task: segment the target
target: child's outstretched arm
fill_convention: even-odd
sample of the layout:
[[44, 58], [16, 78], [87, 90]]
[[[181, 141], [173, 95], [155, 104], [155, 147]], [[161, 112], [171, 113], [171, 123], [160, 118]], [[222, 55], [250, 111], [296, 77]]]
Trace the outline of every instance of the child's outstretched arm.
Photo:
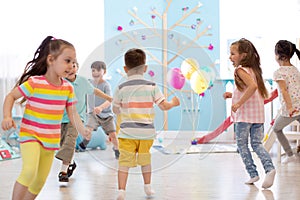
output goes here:
[[97, 88], [94, 88], [94, 94], [100, 98], [102, 98], [110, 102], [112, 102], [113, 98], [112, 100], [112, 97], [104, 93], [104, 92]]
[[13, 127], [16, 128], [15, 122], [13, 121], [12, 114], [12, 109], [15, 102], [15, 101], [21, 97], [22, 97], [22, 95], [18, 88], [16, 86], [6, 97], [3, 104], [3, 114], [2, 129], [4, 130], [8, 130]]
[[240, 78], [244, 82], [246, 86], [245, 91], [241, 98], [240, 98], [238, 102], [233, 105], [232, 106], [232, 111], [235, 112], [236, 112], [238, 108], [246, 102], [254, 93], [257, 89], [257, 85], [253, 79], [245, 70], [241, 69], [237, 69], [236, 73], [237, 73]]
[[75, 105], [74, 105], [66, 107], [66, 110], [68, 114], [69, 119], [72, 124], [81, 135], [88, 140], [90, 140], [91, 136], [91, 130], [87, 128], [85, 128], [83, 123], [78, 113]]
[[176, 97], [174, 97], [170, 100], [172, 101], [168, 101], [164, 100], [159, 104], [158, 105], [161, 110], [168, 110], [176, 106], [179, 106], [180, 104], [180, 102], [178, 98]]

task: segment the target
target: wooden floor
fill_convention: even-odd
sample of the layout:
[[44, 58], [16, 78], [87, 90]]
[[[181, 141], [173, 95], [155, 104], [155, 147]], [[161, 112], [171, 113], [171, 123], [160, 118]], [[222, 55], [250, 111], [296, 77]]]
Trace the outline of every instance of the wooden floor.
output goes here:
[[[209, 153], [195, 154], [173, 155], [166, 155], [159, 152], [154, 152], [152, 157], [153, 165], [153, 170], [152, 185], [156, 192], [155, 196], [151, 199], [162, 200], [197, 200], [201, 199], [206, 200], [222, 199], [229, 200], [277, 200], [284, 199], [293, 200], [300, 199], [300, 162], [283, 165], [276, 163], [276, 154], [271, 152], [273, 160], [276, 166], [277, 173], [274, 184], [269, 190], [263, 190], [261, 187], [264, 177], [263, 169], [256, 156], [254, 156], [261, 178], [255, 185], [245, 185], [244, 182], [249, 178], [237, 153]], [[92, 150], [75, 154], [75, 159], [78, 165], [68, 185], [63, 186], [58, 183], [57, 175], [60, 168], [60, 162], [55, 158], [51, 172], [43, 189], [37, 199], [42, 200], [112, 200], [116, 199], [117, 189], [117, 160], [115, 160], [110, 146], [105, 150]], [[21, 159], [13, 159], [0, 162], [0, 200], [6, 200], [11, 199], [11, 195], [14, 182], [20, 171], [21, 163]], [[146, 199], [144, 194], [142, 178], [139, 167], [130, 171], [127, 188], [126, 199], [133, 200]]]

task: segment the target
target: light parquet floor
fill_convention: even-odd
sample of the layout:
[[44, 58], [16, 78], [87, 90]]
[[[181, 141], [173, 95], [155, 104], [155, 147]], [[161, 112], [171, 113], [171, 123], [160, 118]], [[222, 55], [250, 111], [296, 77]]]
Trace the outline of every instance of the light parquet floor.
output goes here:
[[[153, 166], [152, 185], [156, 192], [155, 196], [151, 199], [162, 200], [224, 200], [279, 200], [284, 199], [293, 200], [300, 199], [300, 162], [283, 165], [277, 163], [275, 154], [271, 152], [272, 157], [277, 170], [277, 173], [274, 184], [269, 190], [263, 190], [261, 187], [264, 177], [263, 169], [261, 164], [254, 154], [254, 158], [261, 178], [255, 185], [245, 185], [244, 182], [249, 178], [245, 170], [241, 160], [237, 153], [208, 153], [176, 155], [166, 155], [155, 151], [152, 156]], [[92, 150], [75, 154], [75, 159], [78, 165], [68, 185], [63, 186], [58, 183], [57, 175], [60, 168], [60, 162], [55, 158], [51, 172], [43, 189], [37, 199], [42, 200], [112, 200], [116, 199], [117, 189], [117, 160], [115, 160], [110, 146], [105, 150]], [[20, 171], [21, 165], [21, 159], [14, 159], [0, 162], [0, 200], [7, 200], [11, 199], [13, 185]], [[146, 199], [144, 194], [142, 177], [140, 173], [140, 168], [135, 168], [130, 171], [127, 188], [126, 199], [131, 200]]]

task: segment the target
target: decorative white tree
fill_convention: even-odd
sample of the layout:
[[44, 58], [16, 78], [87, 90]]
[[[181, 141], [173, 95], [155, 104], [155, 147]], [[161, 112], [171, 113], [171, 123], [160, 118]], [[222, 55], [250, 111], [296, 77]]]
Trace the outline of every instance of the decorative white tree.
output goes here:
[[[118, 38], [115, 44], [124, 48], [129, 44], [133, 44], [139, 48], [143, 48], [150, 59], [162, 67], [163, 81], [164, 89], [163, 91], [166, 96], [170, 95], [167, 88], [168, 80], [167, 76], [168, 72], [168, 66], [178, 58], [180, 57], [184, 57], [184, 52], [192, 48], [196, 48], [212, 50], [214, 48], [213, 44], [205, 45], [200, 45], [197, 43], [200, 37], [213, 35], [208, 32], [212, 29], [211, 24], [203, 28], [203, 20], [198, 16], [195, 21], [195, 24], [184, 24], [184, 21], [193, 14], [200, 14], [199, 10], [202, 6], [202, 3], [198, 2], [198, 4], [192, 8], [186, 7], [182, 7], [183, 14], [175, 23], [168, 27], [168, 12], [173, 0], [166, 0], [167, 5], [162, 14], [158, 12], [156, 8], [152, 7], [150, 11], [151, 22], [152, 24], [145, 22], [138, 14], [138, 8], [133, 6], [132, 10], [128, 10], [129, 15], [133, 17], [129, 23], [131, 26], [139, 24], [143, 26], [147, 31], [146, 33], [142, 30], [138, 30], [127, 32], [122, 25], [117, 26], [117, 30], [121, 32], [126, 38]], [[192, 72], [197, 70], [197, 74], [203, 74], [197, 76], [198, 80], [197, 84], [204, 84], [205, 86], [198, 91], [203, 91], [212, 86], [214, 77], [205, 77], [208, 72], [202, 73], [203, 69], [199, 69], [198, 66], [194, 66], [189, 62]], [[149, 50], [144, 48], [145, 46], [145, 42], [151, 39], [153, 42], [153, 39], [161, 41], [162, 43], [160, 48], [162, 52], [161, 57], [159, 57]], [[182, 42], [180, 36], [175, 30], [178, 27], [183, 27], [195, 30], [195, 36], [191, 39], [186, 40], [186, 36]], [[168, 113], [164, 111], [164, 120], [165, 118], [164, 130], [168, 129], [168, 125], [167, 121], [168, 117]], [[157, 28], [158, 18], [161, 22], [161, 28]], [[191, 90], [181, 90], [181, 92], [191, 92]], [[214, 67], [215, 63], [211, 62], [209, 66]], [[214, 74], [216, 70], [207, 70]], [[173, 44], [168, 43], [169, 39]], [[172, 51], [172, 55], [170, 55], [171, 49]], [[123, 75], [120, 70], [118, 72]], [[172, 46], [170, 50], [169, 46]]]

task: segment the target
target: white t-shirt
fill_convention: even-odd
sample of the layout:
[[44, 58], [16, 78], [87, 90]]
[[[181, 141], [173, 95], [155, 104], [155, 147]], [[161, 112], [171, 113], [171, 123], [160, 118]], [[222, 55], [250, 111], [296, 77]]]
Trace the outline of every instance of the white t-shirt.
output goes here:
[[[293, 108], [300, 111], [300, 73], [296, 67], [294, 66], [280, 66], [280, 68], [274, 72], [273, 77], [274, 81], [283, 80], [286, 82], [287, 89], [291, 99], [292, 105]], [[289, 117], [289, 113], [287, 109], [286, 104], [284, 100], [281, 91], [279, 94], [279, 98], [282, 106], [281, 115], [287, 117]], [[292, 116], [295, 116], [300, 115], [300, 112], [299, 112]]]

